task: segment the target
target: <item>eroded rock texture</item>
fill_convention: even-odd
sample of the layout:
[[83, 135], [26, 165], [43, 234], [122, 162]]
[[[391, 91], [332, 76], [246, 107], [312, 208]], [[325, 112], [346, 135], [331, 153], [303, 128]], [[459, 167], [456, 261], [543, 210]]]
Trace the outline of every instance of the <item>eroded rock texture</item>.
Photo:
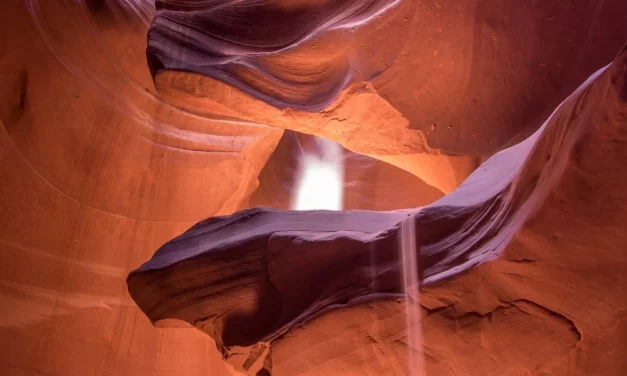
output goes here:
[[[442, 197], [445, 192], [435, 187], [438, 186], [451, 191], [462, 182], [478, 163], [467, 157], [450, 158], [449, 160], [459, 160], [460, 164], [453, 166], [434, 166], [433, 179], [422, 179], [409, 172], [381, 161], [343, 150], [344, 187], [346, 192], [343, 202], [343, 209], [391, 210], [427, 205]], [[286, 131], [280, 142], [261, 172], [259, 178], [259, 188], [252, 194], [248, 207], [268, 207], [289, 209], [298, 187], [295, 183], [299, 177], [299, 168], [310, 159], [320, 156], [320, 151], [316, 143], [320, 138], [309, 135]], [[434, 185], [428, 184], [433, 181]]]
[[[596, 72], [566, 100], [532, 136], [488, 159], [454, 192], [428, 206], [414, 210], [383, 212], [353, 211], [336, 212], [314, 211], [300, 212], [254, 209], [202, 221], [158, 250], [151, 260], [130, 274], [128, 281], [131, 296], [153, 322], [170, 319], [185, 320], [214, 338], [225, 357], [243, 371], [257, 372], [255, 365], [275, 374], [362, 374], [367, 371], [409, 373], [407, 353], [420, 352], [426, 374], [454, 375], [553, 374], [622, 374], [626, 369], [620, 358], [612, 355], [612, 348], [623, 340], [627, 308], [621, 297], [627, 295], [626, 264], [622, 250], [627, 240], [617, 225], [626, 219], [624, 186], [625, 131], [627, 124], [627, 47], [611, 65]], [[423, 315], [409, 326], [421, 326], [425, 344], [412, 349], [403, 304], [416, 304], [376, 299], [403, 292], [403, 254], [396, 249], [406, 220], [415, 227], [416, 267], [422, 287], [417, 293]], [[589, 292], [590, 300], [575, 298]], [[483, 264], [503, 253], [503, 257]]]
[[[224, 113], [306, 133], [314, 133], [338, 141], [350, 150], [364, 154], [410, 154], [424, 151], [427, 146], [449, 153], [488, 156], [523, 139], [535, 131], [561, 101], [595, 70], [611, 61], [625, 41], [627, 18], [622, 0], [567, 2], [559, 0], [519, 3], [506, 0], [477, 1], [473, 0], [448, 4], [435, 1], [298, 1], [286, 8], [287, 1], [244, 1], [232, 2], [221, 0], [187, 11], [182, 1], [160, 1], [176, 11], [157, 11], [151, 33], [159, 34], [170, 18], [184, 25], [175, 30], [185, 33], [196, 20], [228, 15], [222, 19], [245, 20], [256, 27], [263, 23], [265, 40], [253, 39], [241, 46], [248, 29], [237, 26], [224, 27], [225, 21], [194, 28], [193, 33], [148, 40], [148, 60], [161, 59], [163, 66], [155, 77], [158, 90], [170, 102], [199, 113]], [[215, 55], [226, 42], [214, 40], [219, 32], [231, 49], [221, 54], [229, 56], [230, 79], [212, 80], [224, 74], [211, 58], [206, 63], [195, 57], [199, 49]], [[264, 100], [291, 100], [290, 110], [285, 113], [263, 103], [257, 103], [225, 83], [256, 87], [250, 94]], [[381, 9], [388, 4], [394, 4], [361, 28], [332, 30], [335, 26]], [[306, 103], [329, 103], [321, 114], [301, 114], [298, 110], [309, 97], [325, 99]], [[338, 101], [321, 88], [336, 87], [346, 76], [347, 97]], [[287, 50], [276, 53], [286, 40], [303, 41]], [[250, 15], [260, 7], [271, 17], [265, 20]], [[165, 58], [152, 49], [168, 51]], [[337, 15], [341, 16], [334, 24], [328, 18]], [[175, 38], [184, 38], [189, 43], [176, 43]], [[371, 81], [373, 85], [362, 88], [361, 83]], [[247, 62], [253, 59], [255, 70]], [[313, 26], [304, 32], [303, 25]], [[307, 14], [311, 19], [301, 20]]]
[[321, 110], [333, 102], [341, 90], [351, 82], [355, 73], [351, 66], [346, 47], [327, 48], [323, 53], [301, 54], [299, 60], [293, 60], [298, 56], [282, 57], [279, 53], [309, 41], [316, 35], [334, 30], [351, 29], [361, 25], [399, 2], [398, 0], [365, 0], [296, 2], [286, 1], [235, 1], [222, 0], [203, 2], [156, 0], [157, 12], [148, 35], [148, 56], [152, 74], [156, 75], [166, 70], [176, 70], [196, 73], [223, 81], [252, 95], [275, 107], [305, 109], [313, 111]]
[[219, 375], [228, 373], [210, 339], [194, 330], [171, 331], [154, 329], [128, 296], [124, 282], [128, 271], [151, 256], [154, 249], [208, 215], [229, 214], [239, 209], [255, 189], [257, 177], [282, 134], [282, 130], [255, 124], [194, 116], [161, 101], [152, 84], [145, 57], [147, 26], [136, 17], [117, 19], [105, 3], [97, 16], [81, 2], [3, 0], [0, 15], [0, 280], [0, 371], [4, 375], [206, 375], [209, 368]]
[[[127, 292], [127, 274], [150, 258], [156, 249], [204, 218], [229, 215], [262, 201], [278, 205], [284, 197], [266, 197], [290, 181], [269, 179], [268, 170], [289, 168], [283, 129], [329, 138], [341, 143], [348, 151], [378, 158], [351, 171], [361, 185], [346, 188], [350, 208], [387, 209], [425, 205], [455, 190], [483, 159], [533, 133], [564, 98], [595, 70], [611, 61], [625, 41], [627, 26], [623, 0], [546, 1], [522, 2], [503, 0], [450, 2], [401, 0], [392, 2], [276, 0], [258, 1], [46, 0], [3, 0], [0, 20], [0, 369], [3, 375], [231, 375], [234, 371], [222, 358], [210, 336], [196, 329], [154, 328]], [[536, 218], [520, 230], [501, 258], [423, 290], [420, 298], [423, 334], [430, 347], [410, 353], [424, 355], [430, 375], [485, 375], [487, 371], [509, 375], [622, 375], [625, 365], [620, 353], [625, 336], [622, 234], [621, 137], [617, 112], [611, 112], [612, 101], [595, 91], [584, 102], [608, 105], [607, 119], [594, 122], [596, 129], [573, 152], [572, 161]], [[266, 357], [268, 340], [251, 348], [221, 347], [231, 363], [243, 369], [251, 352], [249, 370], [265, 367], [277, 375], [403, 374], [408, 363], [407, 306], [394, 300], [347, 306], [297, 327], [285, 322], [285, 317], [302, 317], [301, 307], [321, 307], [335, 295], [317, 290], [283, 317], [267, 316], [272, 324], [254, 336], [274, 335], [281, 326], [290, 330], [272, 341], [272, 357]], [[237, 45], [268, 47], [262, 53], [221, 52], [233, 58], [220, 77], [172, 69], [167, 61], [184, 61], [182, 54], [215, 52], [175, 44], [174, 32], [190, 28], [162, 29], [163, 45], [152, 44], [162, 11], [182, 12], [183, 5], [202, 8], [202, 18], [221, 4], [221, 15], [254, 23], [262, 32], [244, 36], [240, 26], [223, 22], [214, 37], [238, 36]], [[281, 33], [245, 16], [247, 4], [271, 16], [269, 25], [281, 25]], [[365, 19], [369, 22], [354, 28], [337, 28], [338, 23]], [[433, 261], [429, 273], [440, 273], [433, 265], [455, 265], [462, 260]], [[361, 293], [397, 288], [392, 284], [362, 288]], [[149, 65], [160, 60], [164, 67], [153, 76]], [[257, 293], [243, 285], [244, 299], [255, 299]], [[396, 256], [390, 256], [390, 274], [398, 273]], [[365, 264], [358, 247], [353, 249], [358, 266]], [[363, 282], [368, 272], [345, 275]], [[168, 21], [184, 27], [186, 15]], [[257, 214], [263, 219], [283, 213], [270, 211]], [[286, 44], [301, 41], [277, 50], [276, 36]], [[235, 336], [226, 344], [252, 342]], [[263, 269], [251, 263], [250, 276]], [[209, 35], [204, 22], [197, 35]], [[415, 191], [392, 185], [414, 184]], [[476, 224], [491, 227], [483, 217]], [[384, 215], [393, 230], [397, 223]], [[290, 237], [280, 239], [292, 247]]]

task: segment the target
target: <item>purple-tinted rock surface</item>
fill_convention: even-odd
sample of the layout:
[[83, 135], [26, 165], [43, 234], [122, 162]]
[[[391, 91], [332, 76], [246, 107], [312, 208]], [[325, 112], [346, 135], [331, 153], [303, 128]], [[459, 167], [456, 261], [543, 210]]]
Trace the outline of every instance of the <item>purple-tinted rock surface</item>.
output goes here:
[[156, 6], [157, 11], [149, 32], [147, 53], [150, 70], [154, 76], [166, 69], [196, 73], [223, 81], [279, 108], [287, 107], [317, 111], [329, 105], [344, 88], [353, 80], [354, 70], [350, 68], [349, 60], [338, 56], [321, 65], [286, 64], [264, 60], [265, 57], [292, 49], [316, 35], [329, 31], [356, 27], [396, 4], [399, 0], [369, 0], [329, 1], [306, 3], [292, 3], [285, 1], [266, 2], [254, 0], [235, 1], [225, 0], [214, 0], [201, 2], [166, 0], [157, 0]]

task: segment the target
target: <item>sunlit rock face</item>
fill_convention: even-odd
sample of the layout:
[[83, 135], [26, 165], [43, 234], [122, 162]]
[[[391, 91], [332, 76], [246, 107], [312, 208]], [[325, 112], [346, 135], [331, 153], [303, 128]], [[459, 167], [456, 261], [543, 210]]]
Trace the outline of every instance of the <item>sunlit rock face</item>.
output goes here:
[[[433, 202], [444, 195], [444, 193], [411, 173], [376, 159], [342, 149], [341, 159], [325, 158], [317, 143], [321, 140], [314, 136], [286, 131], [280, 142], [261, 172], [259, 178], [259, 188], [252, 194], [248, 207], [269, 207], [287, 209], [294, 208], [292, 199], [298, 195], [299, 180], [302, 175], [302, 167], [316, 167], [322, 162], [325, 166], [341, 169], [331, 175], [343, 178], [343, 183], [340, 188], [342, 197], [341, 208], [349, 209], [389, 210], [423, 206]], [[315, 181], [308, 181], [314, 192], [318, 194], [319, 182]], [[465, 176], [460, 178], [459, 183], [455, 180], [457, 186]]]
[[[627, 291], [625, 255], [620, 251], [627, 240], [615, 224], [625, 220], [624, 165], [624, 135], [627, 123], [627, 48], [611, 65], [596, 72], [559, 106], [538, 131], [524, 141], [493, 156], [452, 193], [422, 209], [381, 212], [353, 211], [336, 212], [324, 211], [293, 212], [267, 209], [254, 209], [201, 222], [159, 249], [152, 259], [129, 275], [130, 294], [154, 323], [168, 318], [186, 321], [213, 337], [225, 356], [237, 369], [246, 373], [300, 374], [331, 373], [339, 369], [355, 375], [374, 369], [386, 373], [386, 363], [394, 363], [399, 374], [447, 374], [494, 375], [524, 373], [559, 374], [573, 368], [582, 374], [597, 372], [620, 376], [626, 369], [622, 359], [599, 354], [597, 348], [613, 348], [625, 330], [625, 304], [621, 298]], [[394, 246], [399, 242], [401, 224], [409, 217], [414, 217], [418, 275], [423, 286], [417, 293], [422, 305], [415, 321], [406, 326], [404, 305], [417, 304], [415, 298], [403, 303], [390, 298], [402, 292], [403, 259]], [[421, 326], [425, 336], [417, 348], [411, 348], [412, 338], [408, 338], [411, 326]], [[590, 293], [593, 306], [576, 298], [582, 292]], [[419, 363], [409, 361], [415, 351], [424, 355]], [[609, 262], [601, 275], [596, 269]], [[584, 227], [597, 235], [590, 238]], [[502, 254], [498, 260], [483, 264]], [[411, 363], [421, 369], [409, 369]]]
[[343, 148], [338, 144], [328, 140], [318, 138], [313, 140], [314, 150], [308, 153], [304, 153], [295, 174], [295, 181], [294, 192], [291, 202], [291, 208], [297, 210], [343, 210], [344, 186], [344, 161]]
[[[624, 298], [624, 129], [622, 57], [557, 114], [557, 126], [548, 124], [524, 163], [525, 168], [506, 197], [470, 208], [464, 194], [461, 213], [447, 208], [457, 189], [484, 159], [532, 134], [584, 79], [614, 59], [627, 34], [623, 0], [514, 2], [502, 1], [303, 1], [4, 0], [0, 22], [0, 370], [7, 375], [230, 375], [262, 369], [277, 375], [415, 374], [424, 371], [429, 375], [624, 375], [626, 366], [620, 353], [626, 333]], [[289, 208], [302, 155], [292, 147], [320, 136], [344, 147], [344, 209], [403, 210], [402, 214], [416, 214], [416, 245], [429, 245], [418, 259], [422, 292], [406, 291], [397, 278], [404, 260], [397, 252], [398, 218], [388, 213], [373, 213], [383, 221], [338, 224], [339, 217], [356, 213], [337, 211], [324, 218], [303, 212], [303, 220], [285, 221], [285, 211], [252, 207]], [[160, 248], [201, 221], [198, 228], [227, 242], [226, 258], [216, 262], [209, 242], [201, 241], [202, 258], [216, 268], [193, 282], [223, 289], [225, 270], [232, 274], [225, 292], [200, 298], [224, 316], [197, 321], [185, 294], [169, 302], [161, 317], [145, 306], [160, 303], [166, 295], [151, 295], [170, 279], [187, 275], [185, 261], [154, 272], [136, 272], [129, 280], [134, 301], [124, 280]], [[523, 187], [551, 187], [549, 195], [524, 226], [518, 216], [528, 199], [542, 196]], [[576, 136], [570, 154], [536, 152], [566, 134]], [[506, 164], [479, 197], [491, 196], [517, 170]], [[554, 161], [569, 161], [556, 184], [525, 184], [555, 169]], [[327, 219], [328, 230], [304, 238], [295, 224], [323, 224]], [[238, 226], [250, 230], [238, 250], [225, 233]], [[266, 324], [248, 318], [266, 309], [272, 305]], [[268, 275], [278, 288], [259, 296]], [[425, 278], [447, 272], [454, 276], [435, 284]], [[216, 39], [239, 48], [216, 52]], [[492, 258], [501, 249], [501, 257], [467, 270], [469, 264]], [[482, 241], [493, 237], [508, 245], [502, 249]], [[211, 41], [197, 46], [176, 44], [187, 39]], [[397, 295], [401, 300], [379, 300], [377, 292]], [[235, 19], [256, 27], [248, 36]], [[407, 334], [422, 331], [425, 347]], [[200, 328], [179, 328], [182, 317]], [[187, 60], [198, 70], [174, 69]], [[252, 19], [249, 6], [269, 17]], [[268, 252], [277, 257], [271, 269], [264, 258]], [[155, 284], [144, 290], [141, 284], [155, 275]], [[160, 320], [178, 308], [177, 320]], [[271, 224], [261, 228], [250, 226], [260, 219]], [[229, 223], [219, 231], [204, 226]], [[260, 244], [249, 235], [261, 230]], [[178, 25], [170, 29], [157, 26], [163, 22]], [[200, 53], [208, 60], [185, 59]], [[243, 221], [240, 213], [258, 213]], [[197, 29], [185, 22], [200, 19]], [[358, 297], [375, 298], [361, 305]], [[216, 65], [216, 57], [232, 60]], [[188, 256], [187, 244], [178, 250]]]
[[[627, 120], [627, 47], [613, 63], [595, 73], [561, 104], [533, 135], [487, 160], [454, 192], [421, 209], [381, 212], [357, 211], [317, 211], [295, 212], [266, 209], [254, 209], [202, 221], [158, 250], [151, 260], [132, 272], [128, 281], [130, 294], [154, 323], [169, 318], [188, 322], [214, 338], [226, 358], [241, 372], [284, 374], [331, 373], [339, 369], [355, 375], [374, 369], [386, 373], [388, 363], [396, 364], [395, 374], [445, 374], [495, 375], [520, 373], [561, 374], [574, 368], [582, 375], [597, 372], [619, 376], [627, 369], [621, 357], [598, 355], [596, 348], [611, 348], [621, 341], [626, 325], [624, 297], [627, 287], [623, 274], [627, 267], [622, 249], [627, 239], [616, 225], [626, 220], [623, 159], [626, 155], [623, 143]], [[423, 287], [403, 304], [392, 297], [403, 292], [403, 270], [406, 262], [397, 248], [403, 223], [409, 217], [413, 218], [417, 257], [413, 266]], [[419, 304], [420, 315], [407, 325], [405, 305]], [[582, 292], [590, 292], [594, 306], [575, 298]], [[417, 332], [424, 333], [419, 343], [407, 336]], [[598, 236], [590, 237], [583, 228], [589, 228]], [[416, 363], [414, 351], [424, 355]]]
[[[148, 41], [148, 57], [162, 61], [155, 82], [165, 98], [193, 111], [202, 112], [218, 103], [239, 114], [281, 127], [325, 136], [358, 153], [392, 154], [422, 152], [425, 144], [414, 134], [421, 130], [430, 147], [447, 152], [488, 156], [523, 139], [534, 131], [562, 100], [595, 70], [611, 61], [624, 42], [627, 22], [623, 0], [583, 1], [565, 5], [561, 0], [513, 3], [506, 1], [469, 1], [450, 3], [431, 1], [337, 1], [297, 2], [286, 8], [285, 1], [215, 1], [186, 10], [187, 2], [163, 1], [163, 8], [173, 8], [172, 13], [158, 12], [148, 35], [164, 33], [162, 23], [177, 21], [177, 32]], [[231, 89], [233, 84], [247, 87], [247, 93], [268, 103], [292, 109], [315, 110], [314, 104], [331, 104], [339, 89], [355, 82], [371, 81], [375, 92], [403, 117], [397, 119], [390, 112], [377, 118], [384, 110], [384, 103], [364, 96], [350, 106], [350, 114], [332, 114], [324, 124], [317, 125], [310, 119], [299, 125], [292, 110], [284, 123], [282, 114], [252, 104], [247, 95], [241, 98]], [[213, 56], [226, 42], [231, 49], [221, 55], [228, 55], [228, 64], [217, 66], [213, 59], [201, 60], [195, 57], [203, 51]], [[385, 9], [361, 27], [334, 29], [341, 22], [362, 20], [366, 14]], [[250, 29], [224, 23], [234, 19], [265, 30], [243, 42]], [[208, 18], [226, 15], [216, 22], [197, 27], [185, 35], [195, 20]], [[403, 139], [405, 145], [387, 145], [385, 141]], [[361, 110], [370, 114], [356, 121]], [[253, 9], [270, 17], [257, 17]], [[185, 92], [195, 95], [178, 100]], [[175, 73], [180, 70], [202, 75]], [[223, 68], [232, 72], [224, 78]], [[339, 15], [336, 24], [328, 20]], [[226, 86], [214, 82], [215, 77]]]

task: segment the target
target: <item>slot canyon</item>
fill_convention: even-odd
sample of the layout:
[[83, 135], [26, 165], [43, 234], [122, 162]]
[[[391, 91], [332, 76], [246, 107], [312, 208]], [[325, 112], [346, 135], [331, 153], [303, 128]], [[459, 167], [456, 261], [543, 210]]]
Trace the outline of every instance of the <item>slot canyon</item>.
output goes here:
[[359, 375], [462, 376], [627, 376], [627, 255], [627, 1], [618, 0], [3, 0], [0, 20], [0, 374], [11, 376], [159, 375], [194, 376], [272, 375], [277, 376]]

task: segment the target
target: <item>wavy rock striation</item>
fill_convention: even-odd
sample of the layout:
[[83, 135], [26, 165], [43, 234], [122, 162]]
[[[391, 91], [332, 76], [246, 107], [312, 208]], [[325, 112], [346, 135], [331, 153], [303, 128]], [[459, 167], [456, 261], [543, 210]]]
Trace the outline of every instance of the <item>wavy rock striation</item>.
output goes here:
[[157, 0], [156, 6], [157, 11], [148, 35], [148, 61], [153, 77], [167, 69], [195, 73], [223, 81], [278, 108], [294, 108], [318, 111], [332, 103], [336, 97], [353, 79], [354, 70], [350, 66], [350, 60], [345, 53], [345, 48], [337, 48], [335, 53], [325, 56], [306, 56], [289, 64], [282, 64], [280, 60], [273, 60], [271, 56], [292, 48], [320, 33], [341, 29], [349, 29], [365, 23], [370, 19], [397, 4], [399, 0], [365, 0], [302, 2], [245, 0], [241, 1], [215, 0], [197, 3], [177, 0]]
[[[627, 104], [627, 48], [611, 64], [595, 73], [556, 109], [544, 124], [526, 140], [493, 156], [471, 175], [457, 190], [428, 206], [412, 210], [381, 212], [356, 211], [336, 212], [294, 212], [261, 208], [204, 220], [159, 249], [152, 259], [130, 274], [128, 280], [130, 295], [153, 322], [174, 318], [188, 322], [214, 338], [225, 357], [244, 371], [252, 372], [255, 367], [284, 374], [330, 371], [349, 360], [339, 355], [309, 353], [313, 358], [295, 363], [284, 354], [306, 353], [317, 340], [304, 340], [308, 325], [326, 320], [328, 325], [351, 309], [386, 312], [390, 307], [371, 299], [402, 293], [402, 258], [397, 250], [402, 222], [410, 221], [415, 225], [418, 276], [426, 292], [424, 324], [444, 330], [452, 319], [456, 323], [466, 320], [482, 327], [486, 315], [517, 321], [516, 328], [531, 325], [529, 317], [559, 332], [560, 324], [553, 324], [551, 319], [564, 323], [566, 332], [536, 333], [537, 338], [552, 338], [562, 345], [540, 357], [535, 349], [522, 358], [500, 351], [499, 368], [484, 362], [472, 374], [525, 374], [527, 369], [545, 369], [570, 364], [573, 352], [592, 345], [582, 345], [586, 331], [577, 327], [591, 322], [569, 307], [568, 297], [559, 295], [560, 288], [547, 288], [546, 293], [528, 293], [524, 278], [556, 264], [586, 265], [570, 259], [568, 253], [545, 254], [546, 247], [524, 246], [517, 253], [535, 253], [535, 257], [513, 257], [516, 234], [536, 231], [531, 221], [586, 221], [598, 231], [597, 238], [606, 248], [599, 252], [584, 234], [568, 232], [577, 242], [577, 256], [590, 259], [590, 252], [606, 260], [624, 260], [615, 253], [627, 240], [602, 219], [605, 215], [589, 205], [578, 207], [581, 194], [593, 200], [604, 196], [603, 206], [618, 224], [625, 217], [623, 166]], [[504, 253], [509, 260], [529, 272], [506, 282], [501, 289], [486, 295], [483, 308], [470, 308], [480, 291], [461, 299], [452, 282], [480, 274], [494, 279], [487, 266], [471, 269]], [[612, 302], [598, 325], [619, 325], [614, 320], [624, 321], [623, 309]], [[556, 283], [576, 284], [579, 276], [558, 274], [538, 279], [548, 285]], [[451, 376], [458, 374], [455, 368], [468, 367], [472, 357], [462, 356], [449, 366]], [[623, 281], [596, 296], [627, 293], [627, 287]], [[350, 372], [371, 366], [373, 361], [364, 360]], [[425, 367], [442, 366], [434, 354]], [[432, 333], [425, 333], [426, 349], [433, 345]], [[591, 341], [611, 340], [604, 331]], [[624, 274], [627, 264], [622, 261], [613, 265]], [[499, 342], [482, 346], [489, 354]], [[382, 352], [390, 356], [389, 336]], [[541, 258], [551, 260], [551, 266], [541, 265]], [[486, 264], [498, 269], [502, 260]], [[555, 233], [573, 229], [568, 229], [556, 225]], [[605, 364], [606, 374], [617, 374]], [[250, 347], [243, 359], [241, 347]], [[400, 368], [406, 363], [396, 358]], [[476, 353], [459, 348], [465, 354]]]
[[[278, 1], [212, 1], [161, 1], [149, 34], [148, 57], [158, 68], [153, 70], [156, 88], [169, 103], [200, 113], [230, 112], [241, 118], [336, 140], [350, 150], [364, 154], [395, 154], [424, 152], [424, 137], [431, 147], [447, 153], [487, 157], [524, 139], [537, 129], [559, 103], [596, 69], [611, 60], [622, 45], [627, 31], [627, 17], [623, 0], [581, 1], [566, 5], [560, 0], [549, 0], [538, 3], [512, 3], [500, 0], [489, 2], [474, 0], [450, 4], [437, 1]], [[373, 83], [370, 89], [339, 109], [332, 102], [343, 89], [359, 93], [361, 88], [352, 81]], [[323, 124], [293, 110], [308, 112], [317, 109], [328, 114], [328, 124]], [[263, 103], [291, 109], [288, 115], [259, 106], [251, 97]], [[349, 20], [363, 23], [360, 27], [336, 29]], [[179, 90], [192, 95], [178, 99]]]

